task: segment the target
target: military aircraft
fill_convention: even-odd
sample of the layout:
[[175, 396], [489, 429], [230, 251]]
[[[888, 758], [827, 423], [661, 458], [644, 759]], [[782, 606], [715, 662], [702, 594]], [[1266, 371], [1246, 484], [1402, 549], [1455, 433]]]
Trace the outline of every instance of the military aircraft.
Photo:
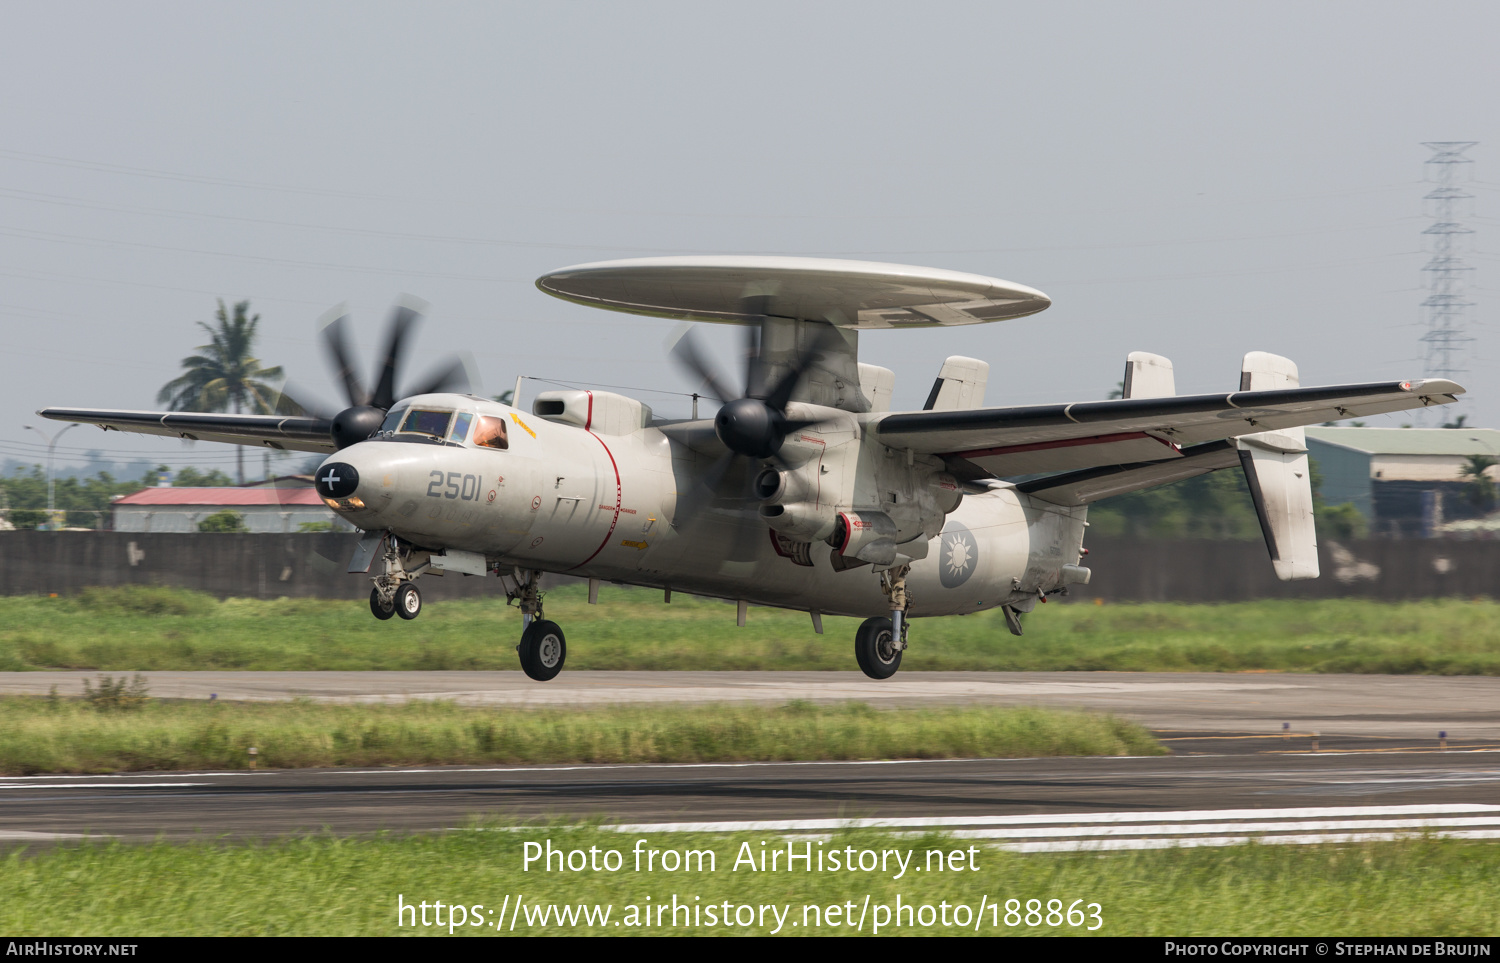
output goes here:
[[921, 411], [890, 412], [894, 373], [857, 360], [860, 332], [1011, 321], [1046, 309], [1051, 300], [1025, 285], [976, 275], [903, 265], [788, 257], [676, 257], [612, 261], [563, 268], [536, 281], [542, 292], [580, 304], [638, 315], [744, 326], [746, 363], [742, 387], [713, 369], [689, 334], [673, 354], [721, 405], [711, 419], [661, 420], [640, 400], [597, 389], [543, 391], [526, 410], [452, 390], [452, 369], [403, 398], [395, 390], [403, 340], [417, 315], [412, 305], [398, 306], [377, 384], [368, 392], [354, 374], [340, 319], [324, 330], [350, 406], [330, 418], [47, 408], [42, 417], [182, 438], [326, 453], [314, 482], [326, 505], [363, 531], [348, 570], [371, 577], [370, 609], [378, 619], [418, 617], [420, 577], [448, 574], [495, 577], [523, 615], [519, 662], [531, 679], [549, 680], [563, 668], [567, 648], [562, 628], [545, 618], [541, 583], [547, 572], [585, 577], [593, 603], [602, 580], [734, 601], [740, 626], [750, 604], [805, 610], [821, 635], [823, 614], [864, 617], [855, 638], [856, 662], [874, 680], [893, 676], [908, 645], [909, 620], [1002, 608], [1010, 632], [1021, 635], [1020, 613], [1091, 577], [1082, 561], [1088, 504], [1101, 499], [1225, 468], [1243, 469], [1277, 575], [1286, 580], [1319, 575], [1303, 425], [1454, 402], [1465, 389], [1446, 379], [1301, 387], [1294, 362], [1262, 351], [1245, 355], [1236, 391], [1176, 396], [1171, 361], [1143, 351], [1128, 355], [1120, 400], [985, 408], [988, 363], [955, 355], [944, 362]]

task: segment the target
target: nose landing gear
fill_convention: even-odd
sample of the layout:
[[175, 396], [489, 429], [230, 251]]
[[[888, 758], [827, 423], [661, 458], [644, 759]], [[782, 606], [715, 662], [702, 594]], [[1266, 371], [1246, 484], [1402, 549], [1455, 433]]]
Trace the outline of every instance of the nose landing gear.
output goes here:
[[430, 566], [430, 561], [424, 561], [412, 569], [407, 569], [405, 563], [414, 554], [410, 545], [400, 542], [387, 532], [382, 544], [382, 573], [371, 578], [374, 584], [370, 597], [371, 612], [377, 619], [388, 620], [397, 614], [404, 620], [416, 619], [422, 607], [421, 595], [412, 581]]

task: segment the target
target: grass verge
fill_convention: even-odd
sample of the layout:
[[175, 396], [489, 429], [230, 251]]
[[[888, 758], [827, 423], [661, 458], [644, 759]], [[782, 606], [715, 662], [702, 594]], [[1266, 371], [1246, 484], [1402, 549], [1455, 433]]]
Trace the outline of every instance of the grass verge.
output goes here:
[[[85, 844], [10, 855], [0, 861], [0, 930], [61, 936], [248, 935], [449, 935], [429, 909], [427, 926], [412, 912], [397, 926], [398, 898], [409, 905], [444, 903], [444, 921], [465, 909], [453, 935], [734, 935], [771, 933], [781, 913], [780, 935], [866, 935], [885, 917], [880, 935], [1085, 935], [1093, 919], [1069, 927], [1064, 914], [1075, 901], [1090, 914], [1098, 903], [1099, 936], [1488, 936], [1500, 930], [1500, 845], [1419, 837], [1399, 842], [1297, 846], [1251, 844], [1223, 849], [1020, 855], [980, 848], [960, 871], [910, 871], [896, 880], [894, 859], [886, 871], [762, 872], [733, 867], [744, 843], [752, 853], [787, 844], [780, 836], [676, 834], [649, 837], [646, 848], [712, 851], [713, 869], [635, 871], [631, 854], [637, 838], [591, 826], [555, 825], [518, 831], [460, 831], [438, 836], [292, 839], [250, 844]], [[914, 852], [914, 865], [922, 865], [927, 849], [966, 850], [969, 843], [936, 836], [917, 838], [865, 830], [840, 833], [814, 848]], [[620, 870], [523, 871], [523, 845], [548, 841], [563, 850], [620, 851]], [[744, 925], [711, 925], [705, 909], [712, 904], [721, 920], [725, 905]], [[641, 926], [646, 908], [666, 905], [660, 921]], [[1026, 925], [1026, 903], [1038, 899], [1037, 925]], [[1006, 925], [1005, 903], [1017, 899], [1016, 925]], [[913, 911], [894, 924], [897, 897]], [[1046, 913], [1056, 899], [1060, 925], [1048, 925]], [[509, 923], [518, 895], [524, 898], [513, 932]], [[559, 924], [555, 907], [580, 914]], [[672, 900], [689, 908], [671, 922]]]
[[[1010, 636], [998, 611], [915, 622], [902, 670], [979, 670], [1289, 671], [1500, 675], [1500, 602], [1441, 600], [1384, 603], [1353, 599], [1268, 601], [1216, 605], [1156, 604], [1122, 605], [1050, 604], [1027, 616], [1025, 637]], [[81, 669], [109, 671], [231, 669], [248, 670], [515, 669], [519, 616], [499, 600], [433, 603], [416, 622], [374, 620], [360, 601], [215, 599], [207, 595], [166, 588], [92, 589], [72, 598], [0, 597], [0, 670]], [[824, 636], [814, 635], [806, 613], [753, 608], [747, 629], [735, 628], [733, 605], [678, 595], [669, 606], [654, 592], [605, 587], [598, 606], [588, 606], [582, 585], [549, 592], [546, 611], [569, 635], [568, 669], [662, 670], [811, 669], [854, 671], [852, 642], [858, 619], [826, 617]]]
[[100, 711], [81, 701], [0, 697], [0, 773], [15, 774], [247, 768], [253, 746], [260, 765], [273, 768], [403, 765], [760, 761], [1160, 754], [1164, 751], [1142, 727], [1115, 717], [1049, 710], [976, 707], [876, 710], [862, 703], [824, 705], [796, 702], [777, 708], [737, 705], [489, 709], [422, 701], [396, 705], [338, 705], [307, 702], [222, 704], [149, 702], [130, 711]]

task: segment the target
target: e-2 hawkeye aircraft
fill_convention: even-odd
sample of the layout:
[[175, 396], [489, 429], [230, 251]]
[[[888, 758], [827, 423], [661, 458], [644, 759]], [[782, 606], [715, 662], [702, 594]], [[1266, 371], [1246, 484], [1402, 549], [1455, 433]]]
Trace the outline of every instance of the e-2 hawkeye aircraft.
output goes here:
[[565, 665], [565, 633], [544, 616], [541, 579], [548, 572], [588, 578], [592, 603], [603, 580], [736, 601], [740, 626], [750, 604], [806, 610], [819, 634], [822, 614], [864, 617], [855, 639], [856, 661], [875, 680], [895, 674], [908, 644], [908, 620], [1001, 608], [1013, 634], [1036, 602], [1091, 578], [1082, 562], [1087, 507], [1097, 500], [1229, 467], [1244, 470], [1276, 572], [1284, 581], [1319, 575], [1303, 425], [1454, 402], [1465, 389], [1446, 379], [1301, 388], [1295, 363], [1263, 351], [1246, 354], [1235, 392], [1176, 396], [1170, 360], [1147, 352], [1129, 354], [1121, 400], [985, 408], [989, 364], [966, 356], [946, 359], [921, 411], [890, 412], [894, 372], [858, 361], [859, 332], [1008, 321], [1043, 311], [1051, 300], [1027, 286], [973, 274], [889, 264], [787, 257], [677, 257], [601, 262], [562, 269], [537, 280], [543, 292], [584, 305], [655, 317], [745, 326], [747, 359], [743, 391], [712, 370], [689, 335], [674, 353], [722, 405], [712, 419], [662, 420], [635, 398], [594, 390], [544, 391], [527, 410], [443, 389], [445, 378], [399, 400], [394, 388], [401, 343], [416, 313], [398, 308], [377, 387], [368, 394], [354, 376], [339, 322], [324, 329], [351, 406], [331, 418], [49, 408], [41, 416], [111, 429], [329, 454], [314, 476], [326, 505], [364, 532], [348, 569], [372, 578], [371, 610], [378, 619], [419, 615], [419, 577], [449, 573], [496, 577], [524, 615], [519, 660], [531, 679], [551, 680]]

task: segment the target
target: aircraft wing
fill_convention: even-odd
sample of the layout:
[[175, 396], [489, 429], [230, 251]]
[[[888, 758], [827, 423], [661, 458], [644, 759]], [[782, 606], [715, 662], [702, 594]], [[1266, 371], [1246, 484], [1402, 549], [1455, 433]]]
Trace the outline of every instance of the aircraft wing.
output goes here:
[[126, 411], [101, 409], [45, 408], [36, 413], [51, 420], [93, 424], [105, 429], [253, 446], [321, 453], [330, 453], [337, 450], [331, 435], [331, 421], [322, 418], [184, 412]]
[[882, 443], [896, 449], [942, 456], [959, 478], [999, 477], [1145, 463], [1183, 458], [1183, 448], [1238, 436], [1454, 402], [1466, 390], [1450, 380], [1427, 380], [1235, 392], [1224, 394], [1128, 399], [1055, 405], [892, 413], [877, 420], [874, 433]]

